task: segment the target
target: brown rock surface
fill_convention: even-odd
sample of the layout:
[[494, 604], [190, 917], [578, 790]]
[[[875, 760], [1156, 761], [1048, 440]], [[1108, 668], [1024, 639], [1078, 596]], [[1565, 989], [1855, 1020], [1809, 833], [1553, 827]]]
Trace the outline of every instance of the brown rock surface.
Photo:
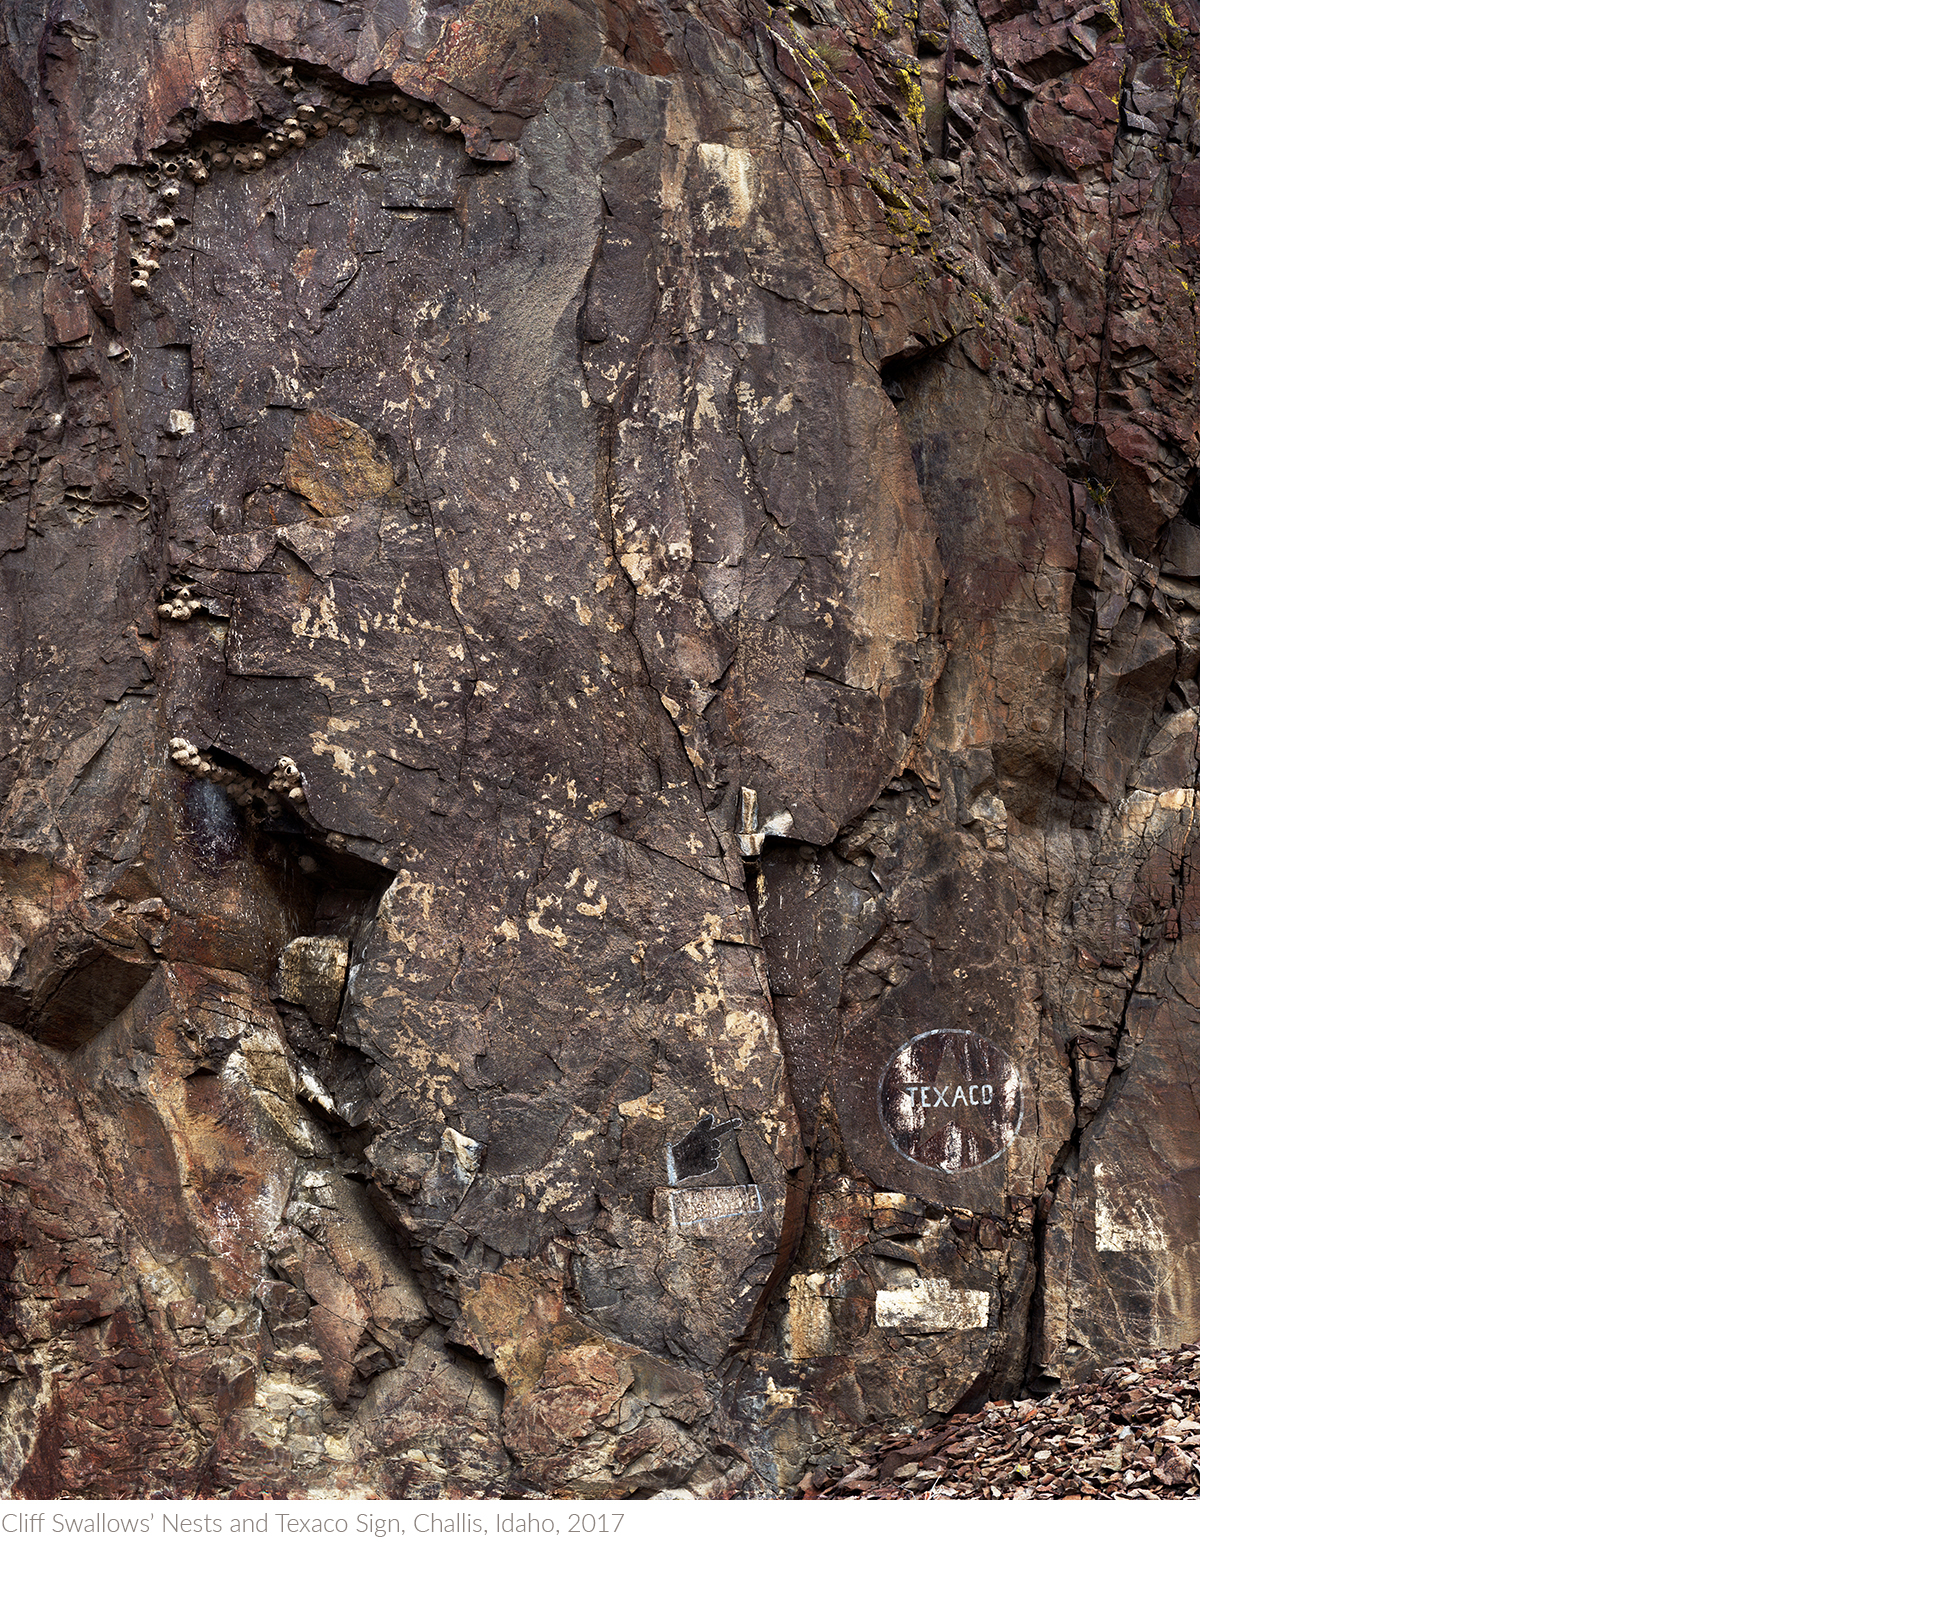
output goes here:
[[0, 229], [11, 264], [0, 314], [0, 1071], [0, 1488], [18, 1495], [778, 1495], [889, 1423], [921, 1424], [1197, 1337], [1198, 12], [1188, 0], [923, 0], [905, 12], [859, 1], [244, 1], [23, 0], [0, 53]]

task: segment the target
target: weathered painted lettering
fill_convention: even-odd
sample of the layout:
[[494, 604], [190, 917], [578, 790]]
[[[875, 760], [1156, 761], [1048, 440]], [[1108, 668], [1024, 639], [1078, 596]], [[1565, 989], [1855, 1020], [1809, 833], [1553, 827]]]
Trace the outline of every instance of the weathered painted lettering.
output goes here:
[[972, 1169], [996, 1159], [1016, 1136], [1023, 1115], [1020, 1077], [1013, 1063], [993, 1042], [971, 1031], [945, 1029], [917, 1036], [895, 1053], [883, 1074], [879, 1096], [882, 1121], [893, 1147], [907, 1160], [950, 1173]]

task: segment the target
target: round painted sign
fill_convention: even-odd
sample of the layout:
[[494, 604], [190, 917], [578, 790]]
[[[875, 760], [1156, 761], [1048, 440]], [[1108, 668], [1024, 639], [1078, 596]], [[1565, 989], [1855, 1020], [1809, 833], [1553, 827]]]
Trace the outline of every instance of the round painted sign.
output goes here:
[[896, 1152], [919, 1165], [951, 1173], [977, 1168], [997, 1158], [1016, 1137], [1022, 1118], [1021, 1079], [1014, 1065], [994, 1043], [971, 1031], [944, 1029], [924, 1033], [903, 1044], [886, 1065], [878, 1091], [881, 1121]]

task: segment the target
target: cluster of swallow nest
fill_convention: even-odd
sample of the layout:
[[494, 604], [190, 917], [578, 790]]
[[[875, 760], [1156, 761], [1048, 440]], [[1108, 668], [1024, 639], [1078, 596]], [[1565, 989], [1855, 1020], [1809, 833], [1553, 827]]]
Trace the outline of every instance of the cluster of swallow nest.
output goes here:
[[302, 83], [288, 65], [275, 76], [280, 87], [293, 97], [292, 113], [256, 137], [235, 145], [217, 136], [182, 151], [147, 157], [142, 166], [142, 184], [154, 195], [159, 211], [145, 220], [138, 212], [124, 213], [133, 233], [140, 227], [140, 240], [131, 244], [130, 290], [139, 297], [148, 295], [152, 276], [163, 265], [159, 254], [171, 246], [178, 231], [190, 225], [190, 216], [174, 214], [183, 200], [182, 178], [197, 186], [208, 182], [213, 173], [228, 169], [249, 173], [332, 132], [357, 135], [364, 119], [403, 118], [435, 133], [452, 134], [463, 132], [461, 120], [395, 93], [354, 96]]
[[863, 1459], [837, 1481], [823, 1483], [810, 1472], [799, 1484], [802, 1498], [937, 1499], [1195, 1499], [1199, 1492], [1199, 1344], [1191, 1343], [1099, 1372], [1092, 1381], [1066, 1386], [1041, 1399], [1000, 1400], [926, 1431], [889, 1433], [869, 1440]]
[[261, 806], [266, 815], [278, 815], [287, 803], [302, 815], [306, 812], [307, 802], [299, 769], [290, 757], [280, 757], [267, 785], [260, 785], [247, 774], [212, 762], [188, 739], [177, 736], [169, 740], [169, 758], [194, 776], [215, 782], [240, 806]]

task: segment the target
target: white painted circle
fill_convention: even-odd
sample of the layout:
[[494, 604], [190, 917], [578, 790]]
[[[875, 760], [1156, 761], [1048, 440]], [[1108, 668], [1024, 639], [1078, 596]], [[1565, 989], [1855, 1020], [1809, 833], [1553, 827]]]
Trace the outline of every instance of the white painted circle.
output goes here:
[[893, 1149], [914, 1164], [952, 1174], [977, 1168], [998, 1158], [1019, 1133], [1023, 1111], [1020, 1073], [1002, 1050], [980, 1034], [959, 1029], [938, 1029], [911, 1038], [897, 1050], [884, 1069], [878, 1092], [879, 1115]]

